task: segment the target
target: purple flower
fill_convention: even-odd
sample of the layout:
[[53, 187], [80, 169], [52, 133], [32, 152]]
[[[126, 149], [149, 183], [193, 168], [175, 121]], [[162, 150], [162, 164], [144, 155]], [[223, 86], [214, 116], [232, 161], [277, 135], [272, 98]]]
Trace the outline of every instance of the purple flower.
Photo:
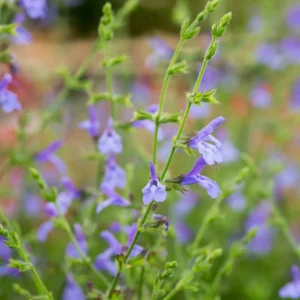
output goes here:
[[221, 191], [217, 183], [209, 178], [200, 174], [203, 169], [206, 165], [206, 163], [203, 157], [200, 157], [196, 162], [192, 170], [188, 173], [179, 177], [179, 183], [182, 185], [187, 185], [198, 184], [206, 190], [209, 196], [213, 198], [217, 198], [220, 195]]
[[208, 66], [205, 71], [201, 84], [199, 88], [199, 91], [208, 91], [213, 89], [217, 87], [217, 86], [220, 82], [221, 78], [221, 73], [217, 68], [212, 66]]
[[112, 249], [108, 248], [102, 253], [97, 256], [95, 263], [95, 267], [99, 270], [105, 270], [110, 274], [114, 277], [117, 273], [118, 272], [117, 267], [115, 263], [112, 258], [114, 254], [113, 253]]
[[283, 56], [285, 60], [292, 64], [299, 64], [300, 62], [300, 38], [291, 36], [283, 39], [280, 43], [280, 48], [282, 52]]
[[105, 172], [103, 182], [102, 184], [112, 189], [118, 187], [123, 189], [125, 187], [126, 183], [126, 176], [125, 172], [116, 162], [113, 154], [110, 154], [105, 167]]
[[[155, 130], [155, 122], [154, 122], [150, 120], [138, 120], [133, 123], [133, 127], [138, 128], [144, 128], [149, 131], [149, 132], [154, 134]], [[153, 104], [147, 108], [147, 111], [152, 114], [155, 114], [158, 110], [158, 106], [157, 104]], [[159, 141], [163, 139], [163, 132], [160, 127], [158, 131], [158, 139]]]
[[230, 163], [235, 161], [239, 159], [240, 155], [240, 153], [238, 149], [232, 144], [228, 136], [228, 134], [226, 130], [220, 130], [217, 132], [217, 136], [218, 140], [220, 140], [222, 144], [222, 148], [221, 150], [223, 155], [223, 159], [224, 163]]
[[227, 202], [232, 209], [234, 211], [238, 212], [243, 211], [246, 207], [246, 200], [239, 187], [238, 190], [232, 194], [227, 198]]
[[37, 19], [45, 17], [46, 10], [47, 8], [47, 4], [46, 0], [20, 0], [19, 2], [20, 6], [24, 8], [26, 11], [29, 17], [33, 19]]
[[291, 271], [292, 281], [288, 283], [280, 289], [279, 294], [280, 298], [299, 299], [300, 297], [300, 270], [298, 266], [294, 265], [293, 267], [292, 265]]
[[286, 14], [286, 23], [290, 29], [295, 30], [295, 31], [300, 29], [300, 5], [298, 4], [294, 4], [296, 5], [292, 5], [288, 10]]
[[52, 143], [47, 147], [43, 150], [36, 154], [35, 159], [37, 162], [42, 163], [46, 162], [50, 163], [54, 166], [55, 166], [58, 171], [63, 174], [67, 173], [66, 172], [66, 167], [64, 163], [55, 153], [56, 151], [62, 147], [63, 142], [59, 140], [56, 141]]
[[258, 45], [254, 54], [257, 61], [273, 69], [281, 69], [284, 65], [284, 59], [282, 55], [280, 53], [278, 47], [274, 44], [268, 43], [264, 43]]
[[132, 101], [137, 104], [144, 104], [149, 102], [152, 96], [152, 91], [148, 83], [144, 80], [138, 79], [133, 82], [131, 89], [132, 97]]
[[41, 199], [37, 196], [33, 194], [26, 194], [22, 199], [22, 204], [24, 208], [24, 210], [28, 216], [39, 216], [42, 208], [42, 203]]
[[81, 129], [88, 131], [89, 135], [93, 138], [94, 138], [98, 137], [99, 133], [100, 123], [97, 119], [97, 113], [95, 108], [93, 105], [89, 105], [88, 110], [89, 108], [89, 120], [82, 121], [78, 126]]
[[188, 141], [188, 147], [196, 149], [202, 154], [204, 159], [207, 164], [211, 165], [215, 162], [220, 163], [223, 161], [223, 156], [221, 150], [221, 143], [215, 138], [211, 134], [218, 126], [222, 124], [225, 120], [224, 118], [220, 116], [211, 121], [208, 125], [198, 132], [196, 136], [192, 138]]
[[150, 170], [150, 179], [146, 186], [142, 189], [143, 195], [143, 201], [145, 205], [146, 205], [150, 204], [153, 200], [157, 202], [164, 202], [167, 196], [166, 187], [160, 183], [160, 182], [156, 174], [155, 167], [151, 161], [150, 162], [149, 166]]
[[98, 142], [98, 148], [101, 153], [106, 154], [113, 153], [117, 154], [121, 153], [122, 149], [122, 143], [121, 138], [114, 129], [113, 126], [113, 120], [109, 119], [108, 123], [108, 127], [104, 132]]
[[101, 202], [97, 205], [96, 212], [99, 213], [105, 208], [109, 206], [115, 206], [126, 207], [130, 205], [131, 204], [130, 201], [127, 200], [122, 197], [117, 193], [111, 189], [111, 188], [104, 184], [102, 184], [101, 188], [103, 192], [104, 193], [109, 197], [108, 199]]
[[67, 281], [66, 285], [64, 289], [63, 296], [63, 300], [70, 300], [68, 299], [77, 300], [85, 300], [86, 298], [82, 290], [76, 282], [71, 274], [68, 274], [67, 277]]
[[68, 194], [70, 198], [75, 199], [77, 199], [81, 197], [82, 193], [74, 184], [70, 178], [66, 176], [61, 179], [61, 183], [64, 188], [66, 193]]
[[[81, 249], [83, 253], [87, 254], [87, 244], [85, 235], [80, 224], [78, 224], [78, 223], [74, 225], [74, 228], [76, 240]], [[66, 256], [74, 258], [80, 258], [81, 256], [77, 249], [73, 243], [69, 243], [66, 249]]]
[[0, 257], [3, 261], [4, 265], [0, 265], [0, 277], [3, 276], [12, 276], [14, 277], [19, 275], [19, 271], [16, 269], [10, 268], [6, 265], [9, 263], [9, 260], [12, 256], [12, 251], [5, 243], [5, 237], [1, 236], [0, 237]]
[[296, 109], [299, 110], [300, 108], [300, 77], [298, 78], [297, 78], [293, 85], [291, 95], [290, 105], [292, 110]]
[[272, 100], [272, 96], [270, 92], [269, 86], [265, 83], [256, 83], [254, 87], [251, 92], [250, 97], [252, 103], [255, 107], [262, 108], [266, 108], [269, 106], [270, 106]]
[[191, 109], [190, 114], [189, 116], [194, 119], [202, 118], [206, 118], [211, 114], [212, 106], [211, 104], [207, 103], [202, 103], [201, 106], [192, 105]]
[[146, 59], [146, 64], [149, 68], [153, 68], [157, 66], [160, 62], [167, 61], [172, 57], [173, 53], [173, 51], [162, 39], [158, 38], [151, 38], [149, 41], [150, 47], [151, 47], [153, 51]]
[[2, 110], [6, 113], [10, 113], [16, 110], [17, 111], [21, 111], [22, 107], [20, 103], [16, 94], [12, 92], [7, 89], [8, 85], [13, 81], [12, 76], [8, 73], [3, 76], [3, 77], [0, 81], [0, 104], [2, 108]]
[[253, 33], [261, 33], [264, 27], [264, 24], [262, 16], [257, 14], [257, 12], [255, 12], [250, 18], [248, 25], [249, 30]]
[[182, 198], [173, 205], [174, 214], [176, 219], [176, 220], [181, 219], [182, 219], [186, 216], [194, 209], [197, 204], [197, 200], [198, 196], [194, 193], [192, 192], [188, 192], [184, 194], [183, 194]]
[[274, 231], [269, 227], [268, 223], [268, 219], [271, 214], [272, 209], [269, 203], [265, 201], [259, 204], [250, 214], [246, 221], [245, 226], [246, 231], [247, 231], [254, 227], [258, 227], [257, 233], [254, 239], [251, 240], [248, 244], [248, 248], [250, 252], [257, 254], [263, 254], [267, 253], [271, 250], [273, 239]]
[[49, 234], [53, 229], [54, 227], [52, 221], [46, 221], [38, 228], [37, 235], [37, 240], [41, 242], [45, 242], [46, 241]]
[[25, 14], [22, 12], [18, 12], [20, 13], [17, 13], [14, 19], [14, 22], [18, 24], [16, 31], [17, 35], [18, 36], [13, 37], [12, 40], [15, 44], [28, 44], [32, 42], [32, 36], [30, 32], [25, 28], [24, 29], [23, 24], [25, 21]]
[[179, 242], [183, 244], [187, 243], [192, 240], [193, 234], [193, 233], [191, 229], [182, 221], [176, 221], [175, 228], [177, 236], [176, 234], [176, 236]]

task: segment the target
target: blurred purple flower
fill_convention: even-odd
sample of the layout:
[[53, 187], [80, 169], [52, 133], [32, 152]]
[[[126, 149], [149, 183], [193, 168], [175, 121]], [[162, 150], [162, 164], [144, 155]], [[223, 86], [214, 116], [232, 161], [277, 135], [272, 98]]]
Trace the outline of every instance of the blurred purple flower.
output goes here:
[[298, 266], [297, 265], [293, 265], [291, 269], [291, 273], [292, 281], [288, 283], [280, 289], [279, 294], [280, 298], [299, 299], [300, 297], [300, 270]]
[[232, 193], [227, 199], [227, 200], [228, 205], [232, 208], [233, 211], [239, 212], [243, 211], [246, 207], [246, 200], [243, 194], [242, 195], [241, 187], [238, 187], [236, 192]]
[[187, 243], [192, 240], [193, 234], [193, 233], [191, 229], [182, 221], [176, 221], [175, 228], [177, 236], [176, 234], [176, 236], [179, 242], [183, 244]]
[[167, 61], [172, 57], [173, 53], [173, 51], [162, 39], [158, 38], [152, 38], [149, 40], [149, 44], [153, 51], [146, 59], [146, 66], [150, 68], [153, 68], [157, 66], [160, 62]]
[[207, 118], [211, 114], [212, 106], [211, 104], [207, 103], [202, 103], [201, 106], [192, 105], [189, 116], [193, 119]]
[[30, 18], [35, 19], [44, 18], [46, 14], [47, 6], [47, 1], [45, 0], [19, 0], [19, 5], [24, 8]]
[[97, 138], [99, 135], [100, 122], [97, 119], [97, 112], [95, 108], [95, 106], [91, 105], [88, 106], [89, 114], [89, 120], [87, 120], [80, 122], [78, 126], [79, 128], [87, 131], [92, 138]]
[[254, 55], [258, 62], [267, 66], [273, 69], [281, 69], [284, 65], [284, 59], [282, 55], [281, 55], [277, 46], [277, 45], [269, 43], [262, 43], [264, 44], [259, 44], [256, 49]]
[[199, 91], [208, 91], [216, 88], [220, 82], [221, 77], [221, 73], [216, 67], [210, 66], [208, 65], [203, 76], [200, 87], [199, 86]]
[[221, 143], [215, 138], [211, 134], [216, 128], [222, 124], [226, 120], [221, 116], [216, 118], [212, 121], [205, 127], [199, 131], [195, 137], [191, 138], [188, 142], [188, 147], [190, 148], [197, 149], [202, 154], [204, 159], [207, 164], [211, 165], [215, 162], [220, 163], [223, 161], [223, 156], [221, 150]]
[[125, 187], [126, 183], [126, 176], [125, 172], [116, 162], [113, 154], [110, 154], [106, 163], [105, 170], [104, 178], [102, 184], [109, 187], [109, 188], [113, 189], [117, 187], [122, 189]]
[[217, 198], [220, 195], [221, 191], [217, 183], [209, 178], [200, 174], [203, 169], [206, 165], [206, 163], [203, 157], [200, 157], [196, 162], [192, 170], [188, 173], [179, 177], [179, 183], [182, 185], [187, 185], [198, 184], [206, 190], [209, 196], [213, 198]]
[[272, 210], [270, 205], [266, 200], [255, 207], [249, 215], [246, 221], [245, 226], [245, 230], [247, 231], [254, 227], [259, 227], [256, 236], [248, 244], [249, 252], [257, 254], [266, 254], [271, 250], [273, 242], [273, 237], [274, 233], [273, 229], [269, 227], [268, 223], [268, 219], [271, 214]]
[[13, 81], [11, 74], [7, 73], [6, 73], [0, 81], [0, 104], [2, 108], [2, 110], [6, 113], [10, 113], [16, 110], [17, 111], [21, 111], [22, 107], [20, 103], [16, 94], [12, 92], [7, 89], [8, 85]]
[[266, 108], [271, 105], [272, 97], [268, 84], [259, 82], [260, 83], [256, 83], [251, 92], [250, 97], [252, 103], [255, 107], [262, 108]]
[[22, 203], [25, 213], [29, 216], [39, 216], [42, 209], [42, 202], [40, 198], [36, 195], [32, 194], [26, 194], [22, 199]]
[[[75, 223], [77, 224], [74, 224], [74, 228], [76, 240], [81, 249], [84, 254], [87, 254], [87, 244], [85, 235], [80, 224], [79, 223]], [[66, 249], [66, 256], [74, 258], [80, 258], [81, 256], [74, 244], [72, 243], [73, 242], [69, 243]]]
[[108, 248], [102, 253], [97, 256], [95, 263], [95, 267], [99, 270], [105, 270], [110, 274], [114, 277], [117, 273], [118, 272], [117, 267], [114, 261], [113, 260], [113, 254], [114, 256], [112, 249]]
[[111, 232], [112, 231], [113, 233], [117, 233], [121, 232], [122, 228], [122, 226], [118, 221], [114, 221], [110, 226], [109, 228]]
[[150, 173], [150, 179], [146, 186], [142, 189], [143, 195], [143, 203], [146, 205], [150, 204], [153, 200], [157, 202], [164, 202], [167, 196], [166, 187], [160, 183], [160, 182], [156, 174], [155, 167], [151, 161], [150, 161], [149, 165]]
[[80, 287], [76, 282], [71, 274], [68, 274], [67, 277], [67, 282], [65, 287], [64, 290], [62, 299], [65, 300], [71, 300], [69, 299], [76, 300], [85, 300], [86, 298], [84, 294], [84, 293]]
[[67, 193], [70, 198], [75, 199], [79, 199], [81, 197], [82, 193], [82, 191], [77, 188], [69, 177], [65, 176], [62, 178], [61, 179], [61, 183], [64, 188], [65, 192], [66, 193]]
[[172, 208], [174, 212], [174, 215], [176, 220], [181, 219], [181, 220], [186, 216], [194, 209], [197, 204], [197, 197], [198, 197], [195, 193], [191, 192], [186, 192], [188, 193], [183, 194], [180, 200], [179, 200], [174, 204]]
[[103, 185], [102, 183], [101, 188], [104, 194], [106, 194], [109, 198], [101, 202], [97, 205], [96, 212], [99, 213], [105, 208], [109, 206], [115, 206], [126, 207], [131, 205], [130, 201], [127, 200], [122, 197], [117, 193], [111, 189], [111, 188], [104, 184]]
[[0, 265], [0, 277], [3, 276], [10, 276], [14, 277], [19, 275], [19, 271], [16, 269], [10, 268], [7, 266], [9, 262], [9, 259], [12, 258], [12, 251], [5, 243], [5, 237], [1, 236], [0, 237], [0, 257], [3, 262], [3, 265]]
[[293, 85], [291, 95], [290, 105], [292, 110], [296, 109], [299, 110], [300, 108], [300, 77], [298, 78], [297, 78]]
[[286, 23], [290, 29], [295, 31], [300, 29], [300, 6], [299, 4], [295, 4], [290, 7], [289, 8], [286, 14]]
[[248, 25], [248, 27], [249, 31], [256, 34], [261, 33], [264, 27], [264, 21], [261, 15], [258, 15], [256, 11], [250, 18]]
[[131, 88], [132, 97], [132, 101], [137, 104], [144, 104], [148, 103], [151, 99], [152, 95], [152, 91], [148, 83], [144, 80], [138, 79], [139, 80], [134, 80], [134, 81]]
[[37, 240], [41, 242], [45, 242], [49, 234], [53, 229], [54, 227], [52, 221], [46, 221], [38, 228], [37, 235]]
[[217, 132], [217, 136], [218, 140], [222, 143], [222, 147], [221, 150], [223, 155], [223, 159], [224, 163], [230, 163], [235, 161], [239, 159], [240, 155], [240, 153], [238, 149], [232, 144], [228, 136], [228, 135], [227, 131], [223, 129], [224, 130], [220, 130]]
[[65, 174], [66, 172], [66, 166], [62, 160], [54, 153], [61, 148], [63, 144], [63, 142], [59, 140], [57, 140], [41, 151], [37, 154], [36, 153], [35, 159], [37, 162], [42, 163], [47, 162], [52, 164], [61, 174]]
[[108, 122], [108, 126], [100, 138], [98, 142], [98, 148], [101, 153], [106, 154], [113, 153], [118, 154], [122, 152], [122, 143], [120, 135], [114, 130], [113, 125], [113, 120], [109, 118]]
[[22, 12], [20, 12], [15, 15], [14, 22], [18, 24], [16, 31], [17, 35], [13, 37], [12, 38], [13, 43], [18, 44], [30, 44], [32, 41], [32, 36], [30, 32], [25, 28], [24, 29], [23, 24], [25, 21], [25, 14]]
[[282, 54], [285, 60], [291, 64], [299, 64], [300, 62], [300, 38], [298, 37], [294, 37], [290, 36], [283, 39], [280, 43], [280, 48], [282, 52]]
[[[132, 126], [136, 128], [144, 128], [149, 131], [149, 132], [154, 134], [155, 130], [155, 122], [154, 122], [150, 120], [138, 120], [133, 122]], [[155, 114], [158, 110], [158, 106], [157, 104], [153, 104], [147, 108], [147, 111], [152, 114]], [[159, 141], [163, 139], [163, 132], [161, 128], [159, 128], [158, 133], [158, 139]]]

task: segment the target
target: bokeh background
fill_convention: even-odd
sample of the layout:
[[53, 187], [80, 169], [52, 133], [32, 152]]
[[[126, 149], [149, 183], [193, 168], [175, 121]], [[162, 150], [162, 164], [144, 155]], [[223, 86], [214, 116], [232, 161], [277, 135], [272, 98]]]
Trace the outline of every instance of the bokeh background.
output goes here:
[[[216, 57], [210, 63], [201, 86], [201, 90], [217, 89], [216, 97], [220, 104], [196, 107], [192, 109], [187, 131], [198, 130], [219, 114], [226, 118], [226, 124], [216, 134], [224, 143], [225, 164], [211, 168], [206, 174], [220, 183], [234, 177], [244, 164], [243, 153], [247, 153], [263, 171], [262, 177], [248, 179], [241, 188], [241, 193], [224, 204], [218, 220], [210, 226], [204, 241], [222, 247], [229, 247], [231, 241], [245, 234], [247, 218], [256, 206], [269, 199], [264, 180], [274, 178], [273, 195], [287, 220], [293, 237], [300, 242], [300, 188], [299, 156], [300, 142], [300, 6], [296, 1], [262, 0], [222, 0], [218, 10], [203, 23], [200, 36], [185, 45], [182, 55], [189, 63], [189, 74], [172, 78], [166, 101], [166, 111], [175, 112], [184, 109], [186, 101], [185, 94], [191, 90], [200, 67], [203, 54], [210, 40], [210, 27], [228, 11], [232, 11], [233, 17]], [[87, 96], [85, 92], [71, 91], [65, 98], [51, 124], [24, 144], [18, 142], [19, 114], [0, 114], [0, 205], [10, 217], [18, 220], [25, 238], [30, 244], [49, 279], [49, 287], [59, 293], [64, 287], [64, 277], [58, 257], [66, 245], [63, 233], [53, 233], [44, 245], [35, 240], [35, 230], [45, 219], [43, 212], [43, 200], [38, 195], [35, 185], [26, 175], [26, 171], [20, 167], [12, 168], [7, 164], [8, 159], [15, 154], [21, 161], [20, 152], [36, 153], [55, 140], [60, 139], [65, 142], [58, 155], [67, 165], [68, 175], [81, 190], [94, 184], [98, 163], [91, 159], [94, 147], [86, 133], [78, 128], [78, 123], [87, 118]], [[72, 73], [76, 70], [92, 46], [97, 34], [97, 29], [102, 7], [106, 1], [99, 0], [49, 1], [46, 19], [25, 22], [32, 35], [32, 42], [24, 44], [15, 44], [11, 46], [19, 70], [11, 89], [18, 94], [26, 115], [28, 133], [35, 133], [63, 86], [63, 67], [67, 67]], [[114, 70], [113, 81], [115, 92], [121, 94], [132, 93], [132, 101], [136, 107], [145, 107], [158, 102], [166, 63], [163, 59], [155, 66], [147, 63], [155, 51], [150, 39], [160, 37], [172, 51], [177, 44], [181, 21], [187, 16], [193, 18], [206, 5], [204, 0], [141, 0], [138, 6], [115, 36], [111, 48], [112, 55], [127, 54], [130, 58], [128, 62]], [[272, 227], [272, 241], [261, 239], [258, 246], [241, 259], [222, 286], [222, 299], [247, 299], [252, 300], [279, 299], [278, 291], [289, 279], [289, 268], [298, 261], [281, 233], [272, 222], [268, 226]], [[131, 194], [134, 208], [141, 209], [140, 191], [148, 179], [148, 163], [152, 154], [152, 134], [142, 128], [130, 131], [121, 131], [124, 143], [124, 151], [120, 157], [119, 164], [125, 166], [129, 164], [134, 166]], [[212, 202], [203, 191], [197, 191], [195, 206], [185, 219], [188, 232], [192, 237]], [[92, 80], [96, 91], [106, 91], [105, 76], [101, 66], [103, 56], [100, 51], [84, 75], [84, 79]], [[160, 144], [159, 167], [163, 166], [176, 126], [163, 126], [164, 138]], [[187, 158], [183, 152], [179, 152], [171, 170], [171, 175], [177, 175], [188, 171], [196, 157]], [[114, 220], [112, 216], [118, 214], [119, 208], [111, 208], [108, 212], [94, 218], [100, 232]], [[173, 193], [171, 202], [160, 207], [160, 213], [165, 214], [172, 220], [176, 232], [174, 206], [183, 196]], [[10, 276], [0, 277], [0, 299], [12, 299]], [[49, 183], [59, 186], [59, 181], [55, 169], [50, 165], [38, 166], [47, 177]], [[184, 263], [185, 240], [180, 240], [168, 255]], [[102, 131], [105, 127], [109, 113], [109, 106], [101, 102], [97, 107]], [[132, 119], [134, 107], [122, 107], [117, 115], [121, 123]], [[123, 0], [110, 1], [115, 10], [122, 6]], [[75, 207], [70, 214], [70, 219], [75, 221], [77, 212]], [[180, 293], [176, 299], [194, 299]], [[173, 244], [173, 238], [166, 238], [164, 243]], [[98, 253], [103, 245], [98, 250], [95, 241], [92, 248]], [[8, 67], [1, 66], [0, 73], [4, 73]], [[10, 18], [2, 13], [0, 19]]]

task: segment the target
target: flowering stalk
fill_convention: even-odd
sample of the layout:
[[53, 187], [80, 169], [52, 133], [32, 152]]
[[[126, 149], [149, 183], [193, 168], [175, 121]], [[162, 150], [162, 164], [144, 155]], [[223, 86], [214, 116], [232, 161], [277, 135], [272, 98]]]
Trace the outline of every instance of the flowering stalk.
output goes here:
[[[204, 60], [200, 71], [195, 85], [193, 91], [193, 96], [197, 92], [199, 88], [206, 68], [209, 60], [213, 57], [216, 52], [218, 47], [217, 38], [223, 35], [230, 21], [231, 17], [231, 13], [228, 13], [221, 19], [220, 24], [214, 24], [212, 31], [212, 39], [210, 44], [205, 54]], [[180, 127], [175, 138], [170, 154], [161, 176], [161, 180], [162, 182], [169, 168], [173, 158], [176, 148], [176, 143], [180, 138], [188, 118], [189, 113], [191, 106], [193, 102], [189, 99], [183, 118], [181, 122]], [[140, 220], [138, 229], [136, 232], [127, 252], [124, 259], [124, 265], [127, 261], [139, 237], [151, 211], [154, 201], [153, 199], [148, 206], [141, 220]], [[120, 268], [112, 283], [111, 287], [108, 293], [109, 296], [111, 296], [124, 269]]]
[[153, 157], [152, 159], [154, 164], [156, 163], [157, 149], [158, 139], [158, 135], [160, 123], [159, 124], [164, 104], [167, 90], [170, 80], [171, 75], [176, 74], [184, 73], [186, 71], [184, 67], [178, 72], [174, 73], [173, 71], [176, 66], [176, 62], [178, 58], [180, 52], [186, 40], [190, 39], [197, 35], [200, 29], [197, 25], [206, 18], [209, 12], [213, 12], [217, 7], [219, 3], [219, 0], [214, 0], [208, 2], [204, 10], [200, 13], [198, 15], [191, 25], [189, 27], [187, 20], [183, 22], [182, 26], [180, 39], [177, 45], [169, 65], [165, 74], [164, 80], [162, 86], [159, 104], [159, 109], [156, 117], [154, 137], [153, 144]]
[[[19, 236], [16, 231], [4, 229], [2, 225], [0, 225], [0, 235], [6, 237], [6, 245], [11, 248], [16, 250], [19, 254], [23, 261], [13, 260], [10, 261], [10, 266], [18, 269], [20, 272], [29, 271], [31, 272], [34, 282], [41, 296], [45, 297], [49, 300], [53, 300], [53, 296], [48, 290], [40, 277], [34, 265], [31, 261], [27, 252], [24, 246], [21, 241]], [[11, 228], [12, 227], [8, 220], [5, 218], [3, 213], [1, 212], [0, 216], [2, 221], [4, 225]]]

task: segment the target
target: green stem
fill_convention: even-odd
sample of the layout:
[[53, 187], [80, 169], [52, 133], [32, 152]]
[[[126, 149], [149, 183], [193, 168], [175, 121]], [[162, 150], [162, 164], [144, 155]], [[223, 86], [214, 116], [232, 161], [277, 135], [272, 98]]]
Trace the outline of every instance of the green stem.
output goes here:
[[181, 38], [178, 44], [177, 45], [169, 65], [165, 75], [162, 87], [159, 104], [159, 107], [155, 129], [153, 147], [153, 164], [157, 163], [156, 162], [157, 152], [158, 136], [159, 126], [159, 122], [164, 105], [167, 90], [170, 80], [171, 74], [170, 76], [169, 72], [172, 68], [176, 62], [179, 55], [181, 49], [185, 41]]
[[[177, 134], [173, 143], [174, 145], [172, 148], [164, 168], [162, 172], [161, 178], [161, 182], [163, 180], [169, 168], [174, 156], [176, 148], [176, 146], [175, 146], [177, 142], [180, 138], [183, 131], [188, 118], [189, 113], [192, 105], [193, 104], [189, 101], [186, 107], [186, 109]], [[206, 69], [209, 60], [208, 59], [204, 59], [203, 63], [196, 82], [194, 86], [192, 94], [193, 93], [194, 94], [198, 91], [202, 81], [204, 73]], [[214, 36], [212, 39], [209, 47], [213, 45], [215, 42], [216, 38]]]
[[[113, 89], [112, 74], [111, 69], [109, 66], [105, 68], [106, 80], [109, 96], [111, 104], [111, 115], [113, 120], [117, 119], [116, 118], [116, 109], [113, 97]], [[110, 56], [109, 55], [109, 51], [108, 42], [105, 42], [105, 48], [104, 46], [105, 52], [105, 60], [108, 61]]]
[[140, 277], [138, 289], [138, 295], [137, 300], [143, 300], [143, 288], [145, 273], [145, 267], [143, 267], [145, 266], [141, 267]]
[[30, 270], [37, 288], [40, 294], [41, 293], [42, 295], [46, 295], [49, 300], [53, 300], [53, 296], [52, 295], [47, 289], [40, 277], [37, 271], [34, 266], [29, 259], [27, 254], [22, 245], [19, 246], [18, 250], [21, 257], [27, 264], [31, 266]]
[[275, 201], [271, 201], [272, 205], [273, 212], [275, 216], [276, 217], [277, 217], [279, 222], [278, 223], [281, 230], [286, 239], [290, 245], [293, 251], [296, 255], [300, 262], [300, 254], [299, 247], [295, 240], [290, 231], [287, 223], [285, 218], [282, 215], [278, 208], [274, 202]]

